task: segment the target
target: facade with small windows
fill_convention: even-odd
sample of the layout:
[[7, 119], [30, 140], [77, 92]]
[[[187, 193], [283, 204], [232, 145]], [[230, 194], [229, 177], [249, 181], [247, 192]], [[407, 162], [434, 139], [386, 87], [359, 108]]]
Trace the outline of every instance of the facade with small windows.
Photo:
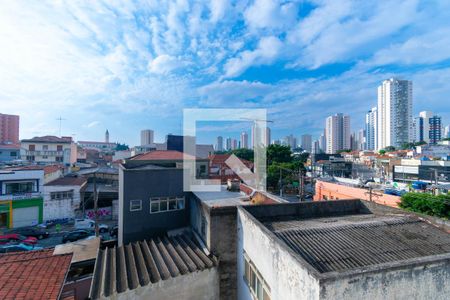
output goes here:
[[120, 166], [119, 175], [119, 224], [118, 239], [119, 245], [127, 244], [131, 242], [147, 239], [157, 235], [162, 235], [171, 230], [181, 228], [189, 225], [189, 200], [190, 194], [183, 191], [183, 169], [179, 168], [164, 167], [151, 164], [142, 163], [130, 165], [125, 164]]
[[81, 210], [81, 200], [83, 197], [84, 191], [88, 181], [82, 177], [63, 177], [50, 182], [44, 185], [44, 220], [68, 219], [75, 218], [77, 213]]
[[44, 137], [35, 137], [31, 139], [25, 139], [21, 141], [21, 159], [23, 159], [31, 162], [48, 163], [59, 163], [67, 165], [74, 164], [77, 160], [77, 146], [70, 137], [42, 136]]
[[0, 228], [16, 228], [35, 225], [42, 222], [43, 218], [43, 202], [42, 195], [44, 176], [44, 171], [41, 169], [30, 170], [22, 169], [9, 169], [0, 171]]
[[21, 146], [12, 144], [2, 145], [0, 144], [0, 162], [9, 162], [20, 159], [20, 147]]

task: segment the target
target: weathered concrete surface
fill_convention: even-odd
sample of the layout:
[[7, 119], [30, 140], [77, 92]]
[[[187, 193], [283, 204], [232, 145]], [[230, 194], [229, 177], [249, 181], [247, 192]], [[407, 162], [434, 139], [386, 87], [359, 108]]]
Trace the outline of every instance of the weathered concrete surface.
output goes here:
[[321, 284], [320, 299], [403, 299], [407, 300], [412, 299], [450, 299], [450, 262], [448, 259], [440, 262], [420, 265], [413, 267], [407, 266], [403, 268], [391, 270], [387, 269], [374, 273], [356, 275], [323, 282]]
[[268, 285], [271, 291], [271, 299], [281, 299], [285, 300], [294, 299], [319, 299], [319, 282], [308, 269], [303, 267], [295, 256], [290, 253], [289, 249], [282, 247], [277, 240], [267, 234], [261, 226], [253, 221], [246, 212], [239, 208], [238, 213], [238, 243], [237, 247], [238, 261], [238, 300], [249, 300], [253, 299], [247, 286], [243, 279], [244, 273], [243, 269], [244, 261], [243, 251], [245, 251], [257, 268]]
[[[450, 299], [450, 253], [428, 255], [424, 249], [422, 240], [417, 240], [416, 235], [405, 235], [404, 238], [411, 239], [411, 243], [416, 243], [416, 250], [425, 252], [419, 257], [352, 268], [345, 270], [320, 273], [304, 260], [298, 252], [303, 250], [290, 245], [276, 237], [273, 224], [266, 227], [263, 223], [269, 220], [287, 220], [285, 225], [301, 223], [301, 220], [310, 220], [314, 223], [315, 218], [352, 215], [358, 218], [363, 215], [372, 213], [374, 218], [382, 216], [395, 218], [399, 216], [418, 216], [398, 209], [358, 200], [341, 200], [309, 203], [250, 206], [238, 207], [238, 243], [237, 247], [238, 263], [238, 299], [253, 299], [243, 277], [243, 252], [245, 251], [270, 287], [272, 299]], [[439, 229], [424, 224], [425, 233], [435, 237], [428, 242], [439, 248], [438, 237], [434, 232]], [[443, 229], [442, 224], [426, 220], [430, 224]], [[323, 227], [332, 226], [335, 222], [324, 222]], [[276, 227], [280, 230], [289, 230], [289, 227]], [[396, 251], [392, 246], [392, 251]]]
[[126, 291], [104, 299], [132, 300], [141, 299], [149, 299], [160, 300], [165, 299], [182, 300], [215, 300], [219, 298], [218, 292], [219, 290], [218, 286], [219, 282], [217, 268], [212, 268], [201, 271], [192, 273], [172, 278], [152, 284], [141, 286], [135, 289]]

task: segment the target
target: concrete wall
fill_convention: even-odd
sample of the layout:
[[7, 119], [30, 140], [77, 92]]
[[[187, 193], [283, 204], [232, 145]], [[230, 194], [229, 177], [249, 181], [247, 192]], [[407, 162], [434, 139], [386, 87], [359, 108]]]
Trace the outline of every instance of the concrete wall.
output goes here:
[[238, 231], [237, 257], [238, 261], [237, 268], [238, 291], [237, 295], [237, 299], [242, 300], [253, 300], [249, 289], [243, 278], [244, 274], [244, 259], [243, 252], [245, 251], [269, 286], [271, 295], [271, 299], [281, 299], [285, 300], [294, 299], [319, 299], [319, 282], [290, 252], [264, 230], [260, 225], [256, 224], [242, 208], [240, 208], [237, 215]]
[[393, 269], [385, 269], [375, 273], [362, 274], [358, 274], [340, 279], [328, 280], [321, 284], [320, 299], [406, 299], [450, 299], [450, 261], [447, 259], [440, 262], [419, 264], [412, 267]]
[[161, 299], [186, 300], [214, 300], [219, 299], [218, 290], [219, 292], [218, 273], [216, 268], [211, 268], [205, 270], [171, 278], [131, 290], [106, 298], [109, 299], [128, 300], [143, 299], [153, 299], [157, 300]]
[[[219, 263], [218, 267], [220, 282], [220, 299], [236, 299], [236, 258], [237, 260], [236, 249], [237, 232], [236, 223], [236, 207], [225, 207], [211, 208], [204, 204], [197, 198], [193, 196], [190, 202], [190, 217], [192, 229], [199, 235], [210, 252], [219, 259]], [[202, 218], [206, 225], [202, 234]]]
[[[370, 196], [367, 189], [358, 188], [332, 183], [321, 181], [317, 181], [315, 187], [316, 192], [314, 196], [314, 200], [324, 200], [324, 196], [329, 200], [354, 199], [370, 200]], [[382, 194], [378, 196], [372, 194], [372, 200], [377, 203], [394, 207], [398, 207], [398, 203], [401, 201], [400, 197], [386, 194]], [[373, 192], [377, 194], [380, 194], [380, 192]]]
[[[75, 210], [80, 209], [80, 201], [81, 197], [80, 190], [81, 187], [77, 185], [73, 186], [51, 186], [47, 185], [43, 187], [45, 188], [44, 197], [44, 220], [51, 220], [65, 218], [75, 218]], [[65, 199], [57, 200], [58, 199], [51, 200], [51, 193], [56, 192], [67, 192], [69, 191], [73, 191], [73, 199]]]
[[[123, 234], [123, 243], [147, 239], [153, 236], [167, 232], [169, 230], [187, 226], [189, 223], [189, 194], [183, 191], [183, 176], [182, 169], [163, 169], [161, 170], [120, 170], [120, 173], [124, 172], [123, 179], [119, 181], [119, 214], [123, 214], [123, 220], [119, 220], [119, 227], [122, 226], [122, 230], [119, 229], [119, 234]], [[150, 197], [181, 197], [185, 196], [185, 208], [180, 210], [169, 211], [157, 213], [150, 213]], [[139, 211], [130, 211], [130, 200], [142, 200], [142, 209]]]

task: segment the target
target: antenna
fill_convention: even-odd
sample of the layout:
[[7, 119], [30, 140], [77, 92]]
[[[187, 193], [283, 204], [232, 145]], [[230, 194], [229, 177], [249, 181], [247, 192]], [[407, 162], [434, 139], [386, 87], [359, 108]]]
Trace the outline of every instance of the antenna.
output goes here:
[[65, 119], [60, 116], [60, 117], [55, 120], [58, 120], [59, 122], [59, 137], [61, 137], [61, 131], [62, 121], [65, 120], [67, 119]]

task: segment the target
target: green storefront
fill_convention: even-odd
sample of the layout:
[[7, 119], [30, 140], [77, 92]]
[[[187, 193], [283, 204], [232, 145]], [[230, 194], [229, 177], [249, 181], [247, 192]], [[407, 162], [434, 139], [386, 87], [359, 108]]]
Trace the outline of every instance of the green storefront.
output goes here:
[[6, 200], [0, 201], [0, 227], [7, 228], [16, 228], [35, 225], [42, 223], [43, 219], [43, 200], [40, 196], [35, 198], [30, 198], [18, 199]]

